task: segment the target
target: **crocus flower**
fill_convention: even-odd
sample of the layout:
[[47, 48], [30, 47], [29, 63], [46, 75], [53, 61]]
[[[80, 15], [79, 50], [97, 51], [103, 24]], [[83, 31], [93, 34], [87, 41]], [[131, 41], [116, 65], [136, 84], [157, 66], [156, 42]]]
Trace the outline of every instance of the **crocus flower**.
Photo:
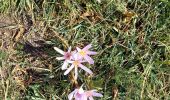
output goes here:
[[68, 95], [69, 100], [72, 100], [74, 98], [76, 100], [87, 100], [87, 97], [82, 87], [78, 88], [80, 89], [76, 89]]
[[70, 46], [67, 52], [65, 52], [62, 50], [56, 47], [53, 48], [58, 52], [64, 56], [60, 57], [56, 57], [57, 60], [65, 60], [61, 68], [63, 69], [61, 70], [63, 70], [67, 69], [68, 63], [68, 62], [71, 58], [72, 54], [71, 52], [71, 48]]
[[89, 45], [86, 46], [82, 49], [81, 49], [77, 47], [77, 49], [79, 56], [80, 56], [86, 60], [89, 64], [94, 64], [94, 60], [90, 57], [90, 55], [94, 55], [98, 53], [96, 52], [87, 50], [90, 49], [92, 47], [90, 43]]
[[76, 89], [68, 95], [69, 100], [73, 100], [71, 99], [75, 98], [75, 100], [94, 100], [93, 97], [103, 97], [103, 95], [99, 93], [95, 92], [98, 90], [94, 90], [84, 91], [82, 87], [82, 86], [78, 89]]
[[74, 60], [72, 61], [67, 61], [72, 64], [64, 73], [64, 75], [67, 75], [74, 67], [75, 73], [75, 80], [77, 80], [78, 74], [78, 67], [79, 67], [85, 71], [90, 74], [93, 74], [91, 70], [85, 66], [80, 63], [82, 63], [86, 61], [82, 60], [82, 56], [81, 58], [77, 53], [75, 54], [74, 54], [72, 58]]
[[98, 90], [89, 90], [91, 91], [86, 91], [85, 94], [89, 100], [94, 100], [93, 97], [93, 96], [96, 97], [103, 97], [103, 95], [99, 93], [95, 92]]

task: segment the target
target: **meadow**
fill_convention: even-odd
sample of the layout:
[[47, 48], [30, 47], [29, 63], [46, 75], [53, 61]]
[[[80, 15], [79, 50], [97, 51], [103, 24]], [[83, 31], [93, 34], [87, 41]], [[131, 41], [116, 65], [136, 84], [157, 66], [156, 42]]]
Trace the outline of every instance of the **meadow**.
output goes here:
[[[0, 100], [68, 100], [68, 95], [73, 91], [75, 87], [79, 87], [83, 84], [83, 89], [95, 89], [104, 96], [101, 98], [95, 98], [95, 100], [170, 100], [170, 0], [87, 0], [0, 0]], [[71, 46], [73, 50], [77, 47], [82, 48], [88, 44], [92, 44], [91, 50], [98, 53], [92, 57], [95, 63], [93, 65], [87, 64], [85, 65], [93, 72], [93, 76], [89, 75], [83, 70], [79, 70], [79, 75], [76, 83], [73, 79], [73, 73], [69, 74], [66, 76], [61, 68], [63, 62], [56, 59], [60, 54], [54, 50], [54, 46], [65, 51]]]

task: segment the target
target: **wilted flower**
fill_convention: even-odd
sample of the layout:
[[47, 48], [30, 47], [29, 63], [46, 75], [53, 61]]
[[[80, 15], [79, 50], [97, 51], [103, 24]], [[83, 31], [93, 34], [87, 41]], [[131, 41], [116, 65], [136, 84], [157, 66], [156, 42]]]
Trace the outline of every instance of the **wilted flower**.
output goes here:
[[78, 55], [85, 59], [88, 63], [89, 61], [89, 64], [94, 64], [94, 60], [90, 57], [90, 55], [94, 55], [98, 53], [96, 52], [87, 50], [90, 49], [92, 47], [90, 43], [89, 45], [86, 46], [82, 49], [81, 49], [77, 47], [78, 53]]
[[99, 93], [95, 92], [98, 90], [89, 90], [91, 91], [86, 91], [85, 94], [87, 97], [88, 98], [90, 99], [88, 100], [94, 100], [93, 97], [103, 97], [103, 95]]
[[72, 64], [64, 73], [64, 75], [67, 75], [74, 67], [75, 73], [75, 80], [77, 80], [78, 74], [78, 67], [79, 67], [85, 71], [90, 74], [93, 74], [92, 71], [85, 66], [80, 63], [82, 63], [86, 61], [82, 60], [82, 56], [81, 58], [77, 53], [75, 54], [74, 54], [72, 58], [74, 60], [72, 61], [68, 61], [69, 63], [73, 63]]
[[56, 57], [57, 60], [65, 60], [61, 68], [63, 69], [61, 70], [67, 69], [69, 59], [70, 61], [71, 59], [72, 53], [71, 52], [71, 48], [70, 46], [67, 52], [65, 52], [62, 50], [56, 47], [53, 48], [58, 52], [64, 56], [60, 57]]

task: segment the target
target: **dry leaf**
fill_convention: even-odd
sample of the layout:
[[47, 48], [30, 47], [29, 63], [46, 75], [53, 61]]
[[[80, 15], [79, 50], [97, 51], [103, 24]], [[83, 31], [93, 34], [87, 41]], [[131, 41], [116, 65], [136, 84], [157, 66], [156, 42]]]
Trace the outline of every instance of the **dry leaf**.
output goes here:
[[102, 17], [99, 13], [92, 11], [87, 11], [83, 13], [82, 13], [80, 17], [87, 20], [87, 18], [90, 22], [95, 23], [101, 20], [102, 18]]
[[123, 14], [124, 18], [124, 22], [127, 23], [129, 23], [132, 19], [134, 17], [137, 15], [135, 12], [129, 11], [125, 11]]
[[12, 75], [17, 85], [21, 87], [19, 88], [25, 90], [26, 85], [27, 87], [28, 82], [30, 82], [30, 77], [28, 77], [28, 73], [26, 72], [25, 68], [22, 68], [18, 65], [16, 65], [12, 71]]
[[23, 37], [25, 30], [26, 29], [22, 26], [20, 26], [18, 31], [13, 35], [12, 40], [16, 42], [17, 42]]
[[118, 95], [118, 90], [117, 86], [114, 85], [112, 88], [112, 97], [113, 99], [111, 100], [116, 100], [116, 98]]

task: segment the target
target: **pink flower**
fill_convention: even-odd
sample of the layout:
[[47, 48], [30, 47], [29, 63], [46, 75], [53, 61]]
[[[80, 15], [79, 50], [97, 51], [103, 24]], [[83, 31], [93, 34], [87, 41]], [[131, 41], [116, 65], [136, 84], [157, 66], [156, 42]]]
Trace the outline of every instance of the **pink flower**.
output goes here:
[[85, 93], [88, 99], [89, 97], [89, 100], [94, 100], [93, 97], [93, 96], [96, 97], [103, 97], [103, 95], [99, 93], [95, 92], [98, 90], [89, 90], [91, 91], [86, 91]]
[[94, 60], [90, 57], [90, 55], [94, 55], [98, 53], [96, 52], [87, 50], [90, 49], [92, 47], [90, 43], [89, 45], [86, 46], [82, 49], [81, 49], [77, 47], [78, 52], [79, 56], [80, 56], [86, 60], [89, 64], [94, 64]]
[[71, 48], [70, 46], [67, 52], [65, 52], [60, 49], [56, 47], [53, 48], [58, 52], [64, 56], [60, 57], [56, 57], [57, 60], [65, 60], [61, 68], [62, 68], [62, 70], [68, 69], [67, 68], [69, 59], [70, 61], [71, 59], [72, 53], [71, 52]]
[[95, 92], [98, 90], [94, 90], [84, 91], [82, 87], [82, 86], [78, 89], [76, 89], [68, 95], [69, 100], [72, 100], [74, 98], [76, 100], [94, 100], [93, 97], [103, 97], [103, 95], [99, 93]]
[[76, 54], [72, 55], [74, 56], [72, 57], [73, 61], [68, 61], [69, 63], [73, 63], [72, 64], [64, 73], [64, 75], [67, 75], [74, 67], [75, 73], [75, 80], [77, 80], [78, 74], [78, 67], [79, 67], [85, 71], [90, 74], [93, 74], [92, 71], [85, 66], [80, 63], [82, 63], [86, 61], [82, 60], [82, 57], [78, 56], [77, 52]]
[[76, 100], [87, 100], [87, 97], [85, 93], [84, 92], [83, 88], [81, 87], [78, 89], [76, 89], [68, 95], [69, 100], [72, 100], [74, 98]]

